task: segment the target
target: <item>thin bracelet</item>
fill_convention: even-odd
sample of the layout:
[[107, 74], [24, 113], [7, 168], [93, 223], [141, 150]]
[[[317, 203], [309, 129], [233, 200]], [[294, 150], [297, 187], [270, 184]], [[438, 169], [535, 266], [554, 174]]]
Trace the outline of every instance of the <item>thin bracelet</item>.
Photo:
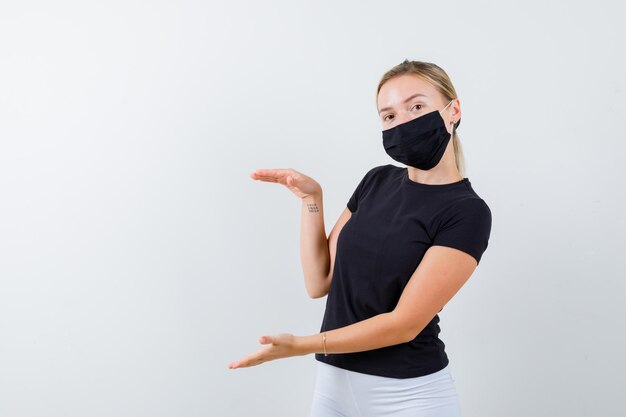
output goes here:
[[324, 355], [327, 356], [329, 355], [326, 352], [326, 334], [324, 331], [323, 336], [324, 351]]

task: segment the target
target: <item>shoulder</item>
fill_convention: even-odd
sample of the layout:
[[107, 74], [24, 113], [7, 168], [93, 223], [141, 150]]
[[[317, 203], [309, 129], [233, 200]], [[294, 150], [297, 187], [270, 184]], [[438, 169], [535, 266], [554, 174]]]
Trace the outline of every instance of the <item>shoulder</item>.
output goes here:
[[369, 169], [363, 177], [363, 180], [366, 181], [374, 178], [385, 177], [389, 176], [392, 172], [397, 172], [397, 169], [402, 169], [391, 164], [387, 164], [385, 165], [379, 165]]
[[437, 224], [437, 230], [434, 237], [433, 245], [446, 246], [452, 247], [466, 252], [474, 257], [479, 264], [482, 256], [487, 248], [491, 233], [492, 225], [492, 217], [490, 208], [483, 199], [475, 195], [470, 195], [459, 199], [452, 205], [448, 209]]
[[477, 226], [480, 225], [490, 230], [492, 222], [492, 212], [485, 200], [475, 194], [470, 194], [458, 199], [450, 205], [444, 213], [442, 220], [442, 223], [449, 225], [460, 221], [473, 224]]
[[366, 173], [365, 176], [372, 176], [383, 173], [387, 172], [391, 172], [395, 169], [399, 168], [395, 166], [390, 164], [385, 164], [387, 165], [379, 165], [369, 169]]
[[462, 213], [473, 213], [478, 215], [487, 216], [491, 217], [491, 210], [489, 206], [485, 200], [475, 194], [470, 194], [459, 198], [450, 205], [448, 212], [449, 214]]
[[368, 169], [359, 182], [356, 188], [348, 201], [347, 205], [351, 212], [355, 212], [358, 208], [359, 202], [369, 194], [374, 188], [378, 187], [379, 181], [385, 171], [389, 169], [390, 165], [380, 165], [372, 168]]
[[474, 212], [486, 215], [491, 215], [491, 210], [489, 206], [484, 199], [478, 196], [474, 195], [470, 195], [466, 197], [461, 199], [453, 205], [453, 210], [459, 211]]
[[465, 187], [456, 189], [458, 192], [453, 193], [454, 195], [449, 202], [449, 213], [456, 213], [461, 212], [470, 213], [474, 213], [485, 216], [491, 217], [491, 209], [485, 200], [475, 190], [470, 180], [466, 178]]

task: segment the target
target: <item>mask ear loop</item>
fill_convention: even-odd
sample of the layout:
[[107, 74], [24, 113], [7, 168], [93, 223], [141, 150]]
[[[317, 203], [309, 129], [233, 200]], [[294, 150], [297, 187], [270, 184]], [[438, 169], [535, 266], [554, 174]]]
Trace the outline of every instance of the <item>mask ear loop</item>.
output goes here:
[[[452, 133], [454, 133], [455, 127], [455, 122], [453, 118], [451, 121], [452, 129], [451, 127]], [[454, 100], [453, 98], [444, 108], [443, 110], [445, 110]]]

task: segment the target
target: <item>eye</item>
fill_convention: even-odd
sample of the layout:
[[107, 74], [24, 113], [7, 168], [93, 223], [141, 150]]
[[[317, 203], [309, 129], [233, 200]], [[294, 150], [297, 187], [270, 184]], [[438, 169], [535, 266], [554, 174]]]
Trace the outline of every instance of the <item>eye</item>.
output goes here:
[[421, 110], [421, 107], [424, 107], [420, 104], [415, 104], [412, 108], [412, 109], [416, 107], [416, 106], [420, 106], [420, 109], [417, 110]]
[[390, 116], [394, 116], [392, 115], [387, 115], [382, 119], [385, 121], [389, 121], [386, 119]]

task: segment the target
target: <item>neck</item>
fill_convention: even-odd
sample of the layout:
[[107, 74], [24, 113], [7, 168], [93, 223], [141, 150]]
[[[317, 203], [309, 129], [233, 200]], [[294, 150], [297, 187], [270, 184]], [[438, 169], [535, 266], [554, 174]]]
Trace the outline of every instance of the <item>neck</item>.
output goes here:
[[443, 159], [438, 165], [430, 170], [421, 170], [415, 167], [407, 166], [408, 174], [409, 179], [415, 182], [432, 185], [447, 184], [456, 182], [464, 179], [458, 170], [455, 160], [451, 163], [444, 164]]

